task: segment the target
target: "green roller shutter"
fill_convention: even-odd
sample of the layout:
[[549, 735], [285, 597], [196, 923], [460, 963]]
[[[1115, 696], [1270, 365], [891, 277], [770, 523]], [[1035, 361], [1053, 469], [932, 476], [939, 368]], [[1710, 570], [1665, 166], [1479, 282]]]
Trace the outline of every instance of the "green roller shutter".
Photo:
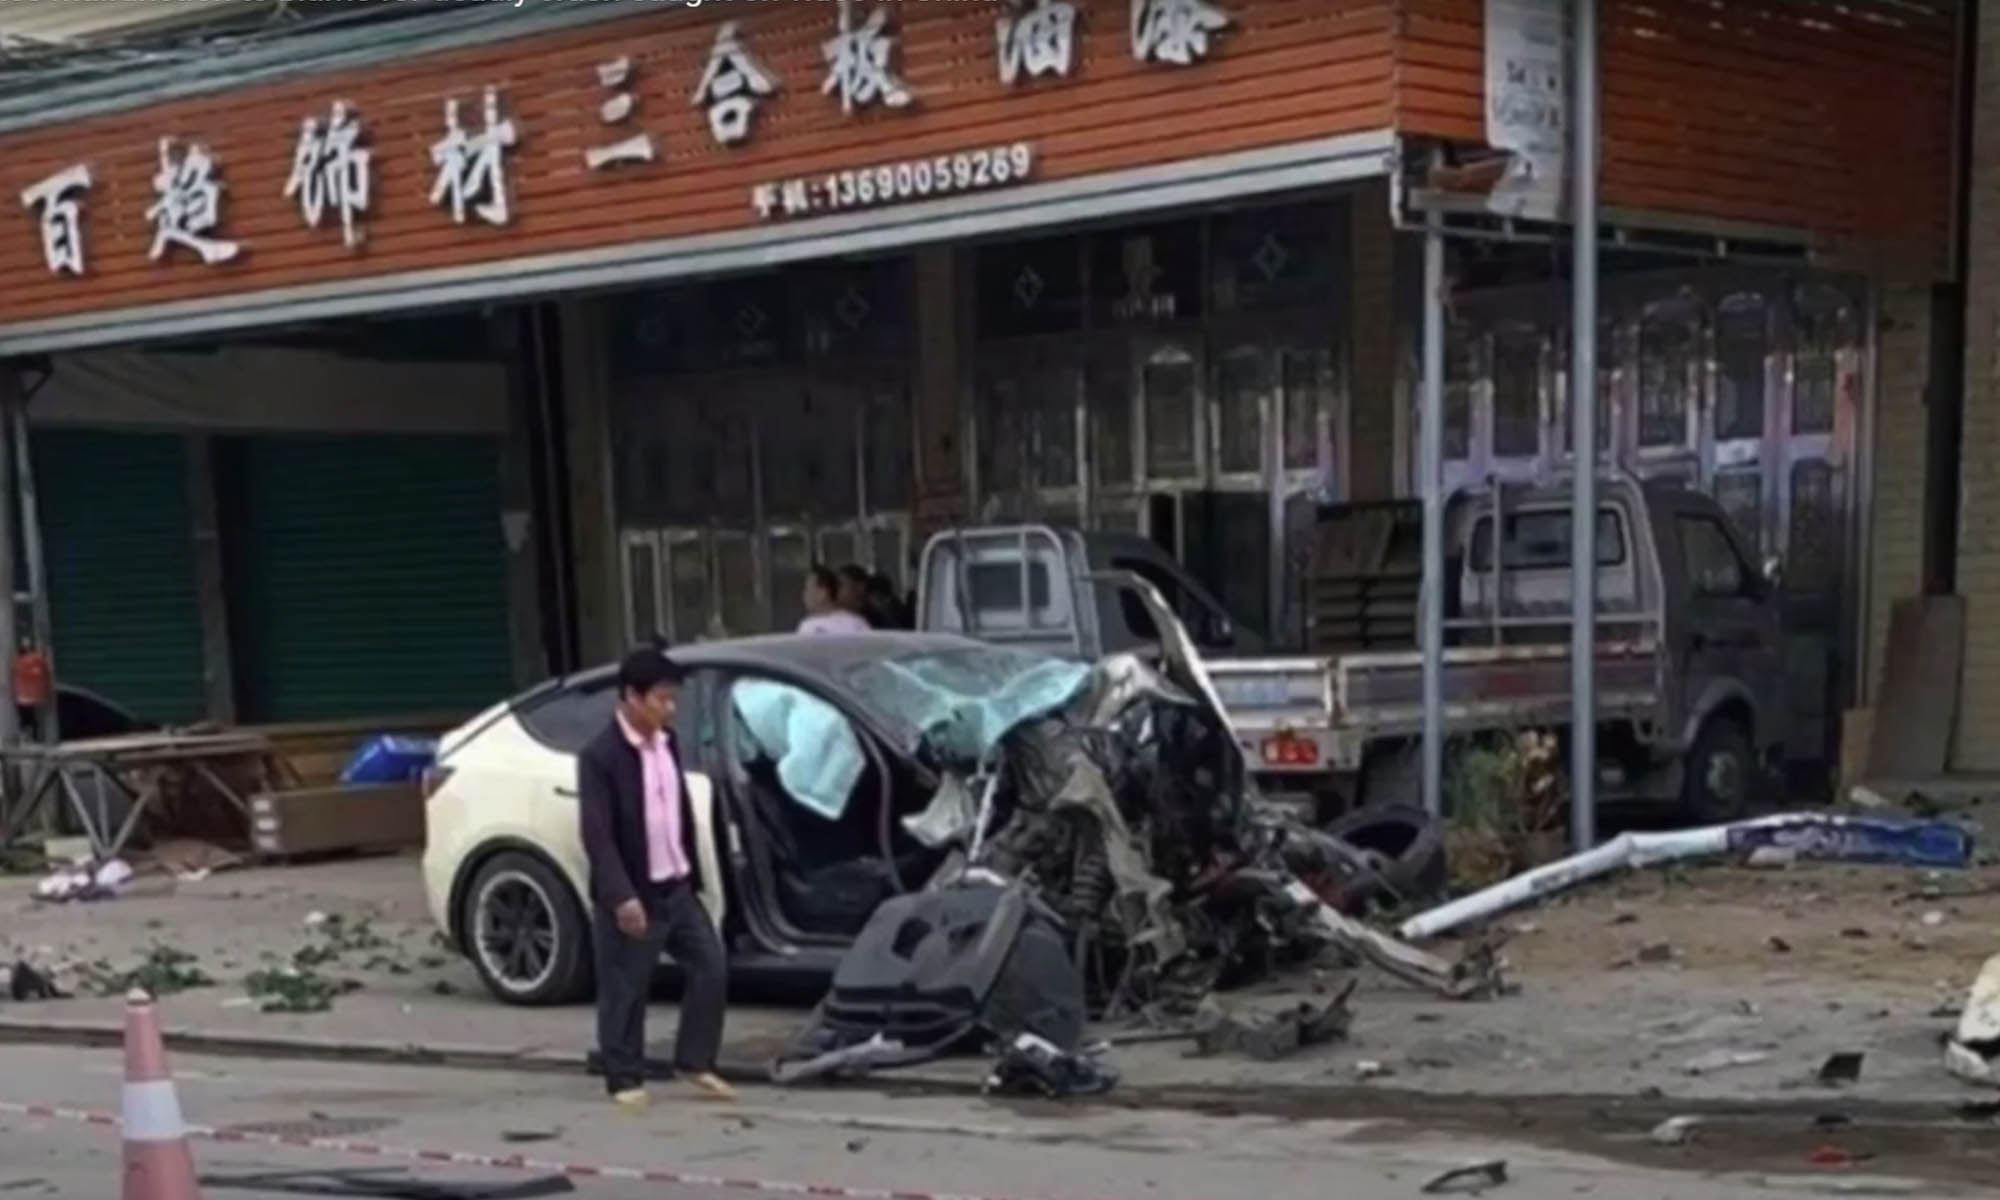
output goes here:
[[233, 555], [240, 702], [248, 720], [282, 722], [477, 709], [505, 695], [511, 682], [506, 564], [500, 523], [499, 442], [484, 438], [401, 436], [355, 437], [272, 436], [243, 439], [236, 459], [238, 544]]
[[204, 715], [203, 652], [184, 440], [176, 435], [38, 429], [31, 434], [39, 515], [48, 577], [55, 672], [61, 682], [90, 689], [150, 720], [183, 723]]

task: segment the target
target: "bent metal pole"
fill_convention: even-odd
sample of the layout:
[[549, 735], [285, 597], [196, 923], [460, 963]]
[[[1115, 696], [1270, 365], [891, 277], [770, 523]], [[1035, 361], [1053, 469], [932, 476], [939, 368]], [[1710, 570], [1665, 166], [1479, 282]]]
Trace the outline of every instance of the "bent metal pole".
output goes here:
[[1595, 666], [1596, 643], [1597, 375], [1596, 355], [1598, 318], [1597, 159], [1598, 119], [1597, 0], [1575, 0], [1572, 136], [1573, 225], [1571, 351], [1572, 444], [1575, 467], [1572, 500], [1572, 674], [1571, 763], [1572, 835], [1578, 852], [1595, 843], [1595, 796], [1597, 780]]
[[1440, 214], [1434, 211], [1427, 214], [1424, 247], [1422, 314], [1422, 374], [1419, 421], [1420, 490], [1422, 501], [1422, 561], [1419, 638], [1422, 658], [1422, 694], [1421, 792], [1424, 809], [1433, 815], [1442, 813], [1442, 766], [1443, 760], [1442, 675], [1444, 568], [1444, 501], [1442, 477], [1443, 437], [1443, 267], [1444, 245]]

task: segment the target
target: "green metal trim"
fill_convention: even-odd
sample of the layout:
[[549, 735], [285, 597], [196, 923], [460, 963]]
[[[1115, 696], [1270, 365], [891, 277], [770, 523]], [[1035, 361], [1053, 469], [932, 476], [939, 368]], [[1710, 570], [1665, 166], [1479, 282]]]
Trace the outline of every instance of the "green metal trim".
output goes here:
[[278, 436], [243, 439], [232, 600], [238, 604], [237, 639], [242, 716], [251, 721], [306, 721], [483, 708], [512, 689], [507, 560], [501, 525], [501, 445], [496, 439], [458, 436]]
[[54, 671], [59, 681], [87, 688], [147, 719], [182, 723], [202, 717], [205, 709], [204, 656], [184, 440], [179, 435], [73, 430], [35, 430], [31, 436], [50, 597]]

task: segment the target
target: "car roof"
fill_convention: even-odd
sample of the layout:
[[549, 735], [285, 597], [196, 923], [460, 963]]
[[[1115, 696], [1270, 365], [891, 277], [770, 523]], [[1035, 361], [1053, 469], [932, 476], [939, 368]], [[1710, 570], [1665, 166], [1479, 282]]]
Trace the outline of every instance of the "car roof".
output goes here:
[[[730, 668], [762, 670], [780, 678], [813, 681], [834, 686], [866, 708], [881, 732], [912, 745], [918, 732], [867, 704], [864, 698], [845, 690], [845, 676], [851, 667], [918, 654], [994, 648], [988, 643], [953, 634], [876, 631], [863, 634], [824, 635], [778, 634], [698, 642], [668, 648], [666, 652], [676, 663], [688, 668]], [[514, 709], [530, 708], [557, 691], [581, 685], [600, 684], [614, 676], [618, 667], [612, 663], [553, 679], [516, 696], [508, 706]]]

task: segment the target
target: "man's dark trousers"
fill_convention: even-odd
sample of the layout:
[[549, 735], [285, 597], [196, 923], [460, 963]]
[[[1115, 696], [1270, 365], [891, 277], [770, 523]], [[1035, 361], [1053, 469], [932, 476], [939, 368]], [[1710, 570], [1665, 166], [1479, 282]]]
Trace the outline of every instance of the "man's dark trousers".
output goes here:
[[664, 948], [684, 974], [685, 982], [680, 1008], [674, 1060], [676, 1070], [690, 1073], [715, 1071], [726, 1001], [726, 963], [719, 939], [693, 887], [684, 879], [662, 885], [648, 884], [640, 889], [647, 916], [647, 932], [636, 940], [619, 931], [613, 914], [599, 910], [594, 930], [599, 1050], [607, 1087], [611, 1093], [642, 1086], [645, 1078], [645, 1018], [651, 978]]

